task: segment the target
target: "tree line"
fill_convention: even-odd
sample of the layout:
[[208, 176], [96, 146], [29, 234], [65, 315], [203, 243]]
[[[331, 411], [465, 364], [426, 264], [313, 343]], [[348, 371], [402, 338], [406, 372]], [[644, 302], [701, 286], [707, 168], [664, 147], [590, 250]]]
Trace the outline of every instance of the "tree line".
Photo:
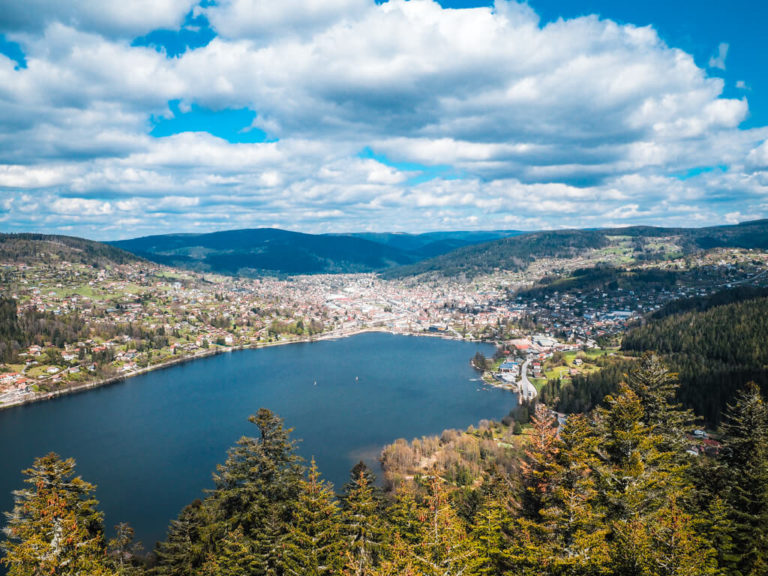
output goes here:
[[[107, 543], [93, 486], [75, 475], [74, 462], [51, 454], [38, 459], [26, 474], [26, 487], [15, 493], [15, 507], [7, 515], [3, 561], [11, 576], [90, 574], [97, 575], [210, 576], [259, 575], [564, 575], [763, 575], [768, 566], [768, 409], [758, 388], [751, 384], [739, 392], [724, 416], [720, 456], [694, 458], [686, 452], [694, 416], [675, 401], [676, 380], [655, 355], [645, 355], [616, 391], [591, 413], [570, 416], [562, 427], [541, 404], [536, 409], [518, 468], [511, 470], [496, 466], [491, 453], [479, 478], [468, 487], [429, 470], [387, 495], [375, 485], [371, 471], [358, 464], [338, 497], [313, 462], [304, 467], [280, 418], [264, 408], [251, 418], [259, 435], [240, 439], [214, 474], [214, 487], [204, 498], [189, 504], [169, 526], [167, 538], [147, 558], [135, 551], [129, 526], [120, 525], [116, 538]], [[458, 506], [460, 492], [473, 491], [475, 506]]]
[[741, 289], [673, 304], [649, 319], [645, 323], [630, 330], [624, 336], [622, 346], [624, 350], [637, 353], [646, 350], [655, 350], [665, 358], [671, 369], [679, 374], [680, 384], [679, 399], [713, 425], [718, 423], [725, 408], [745, 381], [755, 381], [765, 393], [768, 389], [768, 317], [768, 297], [763, 289]]

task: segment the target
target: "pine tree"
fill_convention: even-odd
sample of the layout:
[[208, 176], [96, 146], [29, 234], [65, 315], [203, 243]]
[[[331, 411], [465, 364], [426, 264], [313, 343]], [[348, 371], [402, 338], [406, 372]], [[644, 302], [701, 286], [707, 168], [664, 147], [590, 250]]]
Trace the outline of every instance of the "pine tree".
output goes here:
[[115, 526], [115, 537], [109, 541], [107, 549], [108, 553], [112, 560], [117, 576], [137, 576], [143, 573], [140, 563], [140, 556], [142, 549], [142, 545], [134, 541], [134, 529], [127, 523], [121, 523]]
[[386, 514], [387, 522], [396, 536], [406, 545], [414, 545], [420, 540], [420, 513], [415, 488], [409, 483], [403, 483], [394, 494], [395, 498], [393, 503], [388, 509]]
[[298, 499], [294, 508], [291, 523], [287, 533], [282, 541], [282, 568], [286, 574], [297, 576], [319, 576], [327, 574], [339, 574], [344, 564], [344, 543], [341, 528], [339, 508], [331, 488], [321, 477], [313, 458], [306, 479], [300, 481]]
[[506, 550], [509, 544], [509, 538], [505, 529], [509, 517], [503, 504], [494, 496], [488, 495], [485, 499], [480, 509], [476, 515], [471, 534], [471, 539], [474, 544], [477, 554], [477, 561], [476, 574], [481, 575], [494, 576], [502, 573], [508, 566], [509, 562]]
[[94, 486], [75, 475], [75, 463], [73, 459], [62, 460], [57, 454], [51, 453], [35, 460], [32, 468], [23, 471], [28, 488], [13, 492], [15, 503], [12, 512], [6, 513], [7, 525], [4, 531], [7, 538], [3, 543], [5, 556], [2, 561], [8, 569], [9, 576], [72, 576], [86, 574], [90, 576], [111, 576], [115, 573], [109, 568], [106, 556], [101, 513], [97, 511], [97, 502], [93, 496]]
[[638, 396], [627, 384], [621, 384], [618, 397], [606, 397], [607, 408], [598, 409], [598, 420], [603, 435], [598, 452], [602, 459], [596, 469], [601, 498], [606, 505], [606, 517], [608, 521], [612, 572], [626, 576], [715, 574], [715, 550], [697, 534], [694, 519], [681, 505], [692, 489], [679, 468], [670, 463], [674, 454], [660, 449], [667, 441], [644, 423], [645, 412]]
[[681, 404], [675, 400], [679, 386], [676, 374], [672, 374], [654, 353], [645, 353], [639, 363], [630, 369], [627, 379], [627, 385], [639, 398], [644, 410], [643, 422], [655, 433], [664, 438], [660, 449], [683, 452], [687, 443], [686, 434], [692, 430], [695, 418], [691, 410], [683, 409]]
[[262, 573], [263, 569], [262, 557], [254, 550], [252, 541], [245, 537], [241, 526], [227, 534], [222, 541], [217, 553], [210, 555], [200, 571], [201, 576], [248, 576]]
[[205, 570], [212, 573], [216, 571], [237, 570], [237, 566], [247, 566], [247, 574], [259, 575], [278, 574], [281, 553], [280, 542], [286, 533], [292, 509], [297, 497], [302, 470], [299, 457], [295, 453], [295, 446], [281, 420], [269, 410], [261, 409], [248, 420], [257, 426], [260, 435], [256, 438], [242, 437], [230, 451], [224, 465], [219, 465], [213, 477], [215, 486], [203, 502], [198, 501], [184, 510], [178, 520], [171, 523], [167, 540], [159, 544], [157, 549], [158, 565], [152, 572], [158, 576], [184, 576]]
[[537, 404], [535, 413], [531, 419], [532, 427], [528, 437], [528, 442], [525, 452], [525, 457], [521, 465], [521, 477], [524, 491], [521, 498], [523, 515], [530, 519], [539, 520], [539, 513], [543, 506], [543, 500], [551, 489], [551, 485], [557, 470], [556, 458], [560, 448], [560, 441], [557, 435], [557, 428], [553, 419], [544, 405]]
[[599, 440], [587, 418], [582, 415], [570, 415], [560, 434], [559, 448], [554, 458], [555, 464], [550, 482], [552, 488], [542, 496], [541, 522], [547, 529], [548, 538], [541, 546], [546, 549], [555, 572], [562, 572], [570, 574], [598, 574], [604, 572], [607, 567], [609, 556], [604, 514], [598, 502], [596, 482], [593, 472], [598, 463], [596, 454]]
[[183, 509], [178, 518], [170, 522], [166, 540], [158, 544], [155, 551], [159, 564], [153, 569], [153, 574], [157, 576], [185, 576], [189, 574], [195, 574], [205, 562], [207, 557], [213, 550], [213, 545], [207, 540], [208, 532], [208, 527], [211, 522], [208, 512], [202, 501], [196, 500]]
[[210, 509], [213, 520], [208, 527], [213, 548], [207, 551], [216, 553], [219, 544], [226, 533], [241, 527], [245, 536], [254, 542], [255, 549], [262, 560], [262, 569], [256, 573], [267, 574], [276, 571], [280, 552], [278, 545], [287, 528], [291, 508], [297, 497], [301, 475], [300, 459], [295, 452], [295, 444], [289, 437], [291, 430], [284, 428], [282, 420], [267, 409], [262, 409], [248, 420], [257, 426], [259, 431], [259, 438], [242, 437], [229, 452], [225, 464], [218, 466], [214, 478], [215, 487], [206, 501], [206, 507]]
[[607, 506], [609, 519], [626, 519], [633, 518], [659, 505], [659, 498], [652, 498], [651, 488], [660, 481], [667, 481], [658, 477], [658, 464], [660, 459], [659, 444], [660, 440], [644, 422], [644, 408], [637, 394], [625, 384], [620, 384], [619, 395], [606, 397], [607, 408], [600, 408], [596, 411], [601, 435], [601, 440], [598, 452], [601, 462], [597, 469], [601, 492]]
[[399, 533], [394, 532], [389, 543], [391, 548], [391, 553], [389, 557], [383, 560], [380, 566], [376, 567], [373, 573], [374, 576], [422, 576], [422, 574], [417, 568], [413, 559], [412, 549], [412, 545], [407, 543], [400, 537]]
[[728, 500], [731, 510], [731, 536], [739, 558], [730, 568], [745, 576], [768, 573], [768, 409], [758, 387], [751, 382], [745, 390], [739, 393], [734, 404], [729, 406], [722, 427], [724, 435], [722, 459], [728, 470], [730, 492]]
[[284, 429], [281, 419], [266, 409], [260, 409], [256, 416], [250, 416], [249, 421], [258, 426], [260, 438], [242, 437], [229, 452], [225, 464], [217, 466], [217, 471], [214, 475], [215, 488], [211, 494], [217, 510], [229, 527], [242, 526], [247, 536], [258, 530], [269, 515], [270, 507], [283, 507], [283, 513], [295, 496], [301, 474], [300, 459], [295, 453], [295, 443], [289, 439], [290, 429]]
[[369, 469], [361, 463], [353, 468], [350, 482], [346, 484], [342, 501], [342, 530], [347, 549], [347, 568], [350, 573], [359, 576], [371, 574], [374, 567], [383, 553], [386, 531], [382, 518], [382, 499], [379, 489], [373, 484], [375, 478]]
[[428, 488], [428, 494], [419, 510], [420, 529], [419, 540], [411, 549], [413, 564], [422, 576], [456, 576], [472, 573], [479, 565], [477, 551], [468, 536], [466, 528], [450, 504], [449, 496], [442, 479], [432, 473]]

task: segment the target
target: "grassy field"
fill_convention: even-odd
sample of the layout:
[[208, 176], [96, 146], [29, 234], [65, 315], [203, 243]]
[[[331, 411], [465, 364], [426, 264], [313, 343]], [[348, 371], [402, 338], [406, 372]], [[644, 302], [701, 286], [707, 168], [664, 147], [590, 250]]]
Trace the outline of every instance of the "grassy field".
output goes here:
[[[553, 359], [549, 359], [544, 363], [543, 372], [546, 379], [555, 379], [569, 376], [569, 373], [572, 368], [576, 368], [580, 374], [584, 374], [600, 370], [600, 367], [593, 362], [599, 358], [615, 352], [615, 350], [609, 349], [589, 349], [585, 351], [574, 351], [564, 352], [562, 356], [562, 362], [554, 363]], [[576, 366], [573, 361], [577, 358], [581, 358], [583, 362], [580, 366]]]

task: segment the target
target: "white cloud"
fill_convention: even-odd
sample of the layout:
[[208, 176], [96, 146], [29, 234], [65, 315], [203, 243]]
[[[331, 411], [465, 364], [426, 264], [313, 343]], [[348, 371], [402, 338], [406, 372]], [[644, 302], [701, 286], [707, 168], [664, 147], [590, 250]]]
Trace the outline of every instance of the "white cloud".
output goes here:
[[729, 43], [720, 43], [718, 47], [717, 51], [710, 59], [708, 64], [710, 68], [716, 68], [722, 70], [726, 70], [726, 64], [725, 62], [728, 54], [729, 48]]
[[372, 3], [368, 0], [285, 0], [278, 2], [271, 0], [220, 0], [210, 7], [202, 10], [218, 33], [229, 38], [246, 38], [261, 43], [291, 34], [305, 36], [312, 34], [342, 20], [352, 19], [363, 14]]
[[112, 2], [101, 0], [12, 0], [4, 2], [0, 16], [0, 31], [9, 32], [35, 32], [44, 28], [52, 22], [59, 22], [84, 30], [93, 31], [109, 35], [121, 35], [136, 36], [158, 28], [177, 28], [198, 0], [133, 0], [129, 2]]
[[768, 168], [768, 139], [748, 153], [747, 162], [749, 166], [757, 168]]
[[[172, 59], [152, 49], [130, 46], [130, 36], [158, 27], [178, 27], [193, 3], [183, 0], [121, 5], [85, 0], [67, 3], [33, 0], [0, 16], [0, 28], [13, 32], [25, 51], [28, 68], [15, 71], [13, 63], [0, 58], [0, 194], [17, 227], [74, 226], [92, 235], [142, 233], [271, 224], [318, 231], [371, 228], [426, 230], [457, 225], [475, 227], [599, 225], [609, 220], [684, 224], [698, 202], [697, 218], [713, 222], [728, 215], [766, 212], [767, 128], [740, 129], [749, 112], [747, 100], [723, 97], [723, 80], [707, 76], [689, 54], [663, 44], [653, 28], [619, 24], [593, 16], [542, 24], [529, 5], [499, 0], [494, 9], [446, 10], [430, 0], [394, 0], [378, 5], [371, 0], [223, 0], [203, 10], [220, 35], [209, 44]], [[178, 100], [181, 113], [190, 113], [193, 103], [214, 110], [246, 107], [258, 113], [254, 124], [275, 141], [236, 145], [201, 131], [151, 138], [150, 116], [170, 116], [170, 100]], [[726, 44], [709, 66], [725, 62]], [[369, 147], [377, 160], [357, 156]], [[124, 233], [113, 227], [120, 221], [131, 228]]]

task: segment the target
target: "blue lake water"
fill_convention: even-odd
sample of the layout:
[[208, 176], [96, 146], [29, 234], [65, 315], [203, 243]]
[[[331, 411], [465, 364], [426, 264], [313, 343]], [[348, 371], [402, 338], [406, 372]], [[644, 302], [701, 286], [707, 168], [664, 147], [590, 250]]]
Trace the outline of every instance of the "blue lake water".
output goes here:
[[143, 375], [115, 385], [46, 402], [0, 411], [0, 510], [12, 509], [11, 490], [23, 487], [21, 469], [30, 467], [34, 459], [51, 451], [76, 459], [78, 474], [98, 486], [96, 493], [108, 527], [122, 521], [130, 522], [148, 551], [164, 536], [169, 520], [212, 485], [211, 472], [226, 459], [226, 451], [243, 435], [256, 436], [256, 428], [246, 420], [262, 406], [279, 414], [300, 441], [299, 453], [307, 459], [314, 456], [323, 475], [340, 489], [353, 465], [361, 459], [374, 464], [382, 447], [398, 438], [437, 434], [447, 428], [464, 428], [484, 418], [500, 419], [516, 404], [514, 394], [481, 384], [468, 362], [478, 349], [487, 355], [494, 353], [491, 345], [377, 333], [369, 333], [345, 339], [242, 351], [206, 358]]

